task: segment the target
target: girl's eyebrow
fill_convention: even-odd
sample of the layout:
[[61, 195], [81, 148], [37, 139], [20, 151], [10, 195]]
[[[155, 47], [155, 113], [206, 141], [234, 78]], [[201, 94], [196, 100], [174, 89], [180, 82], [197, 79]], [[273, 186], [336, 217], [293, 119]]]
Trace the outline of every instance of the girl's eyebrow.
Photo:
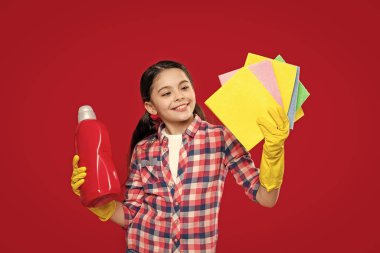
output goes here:
[[[165, 86], [161, 88], [156, 92], [159, 93], [162, 89], [169, 88], [170, 88], [170, 86]], [[188, 80], [182, 80], [182, 81], [178, 83], [178, 86], [184, 83], [188, 82]]]

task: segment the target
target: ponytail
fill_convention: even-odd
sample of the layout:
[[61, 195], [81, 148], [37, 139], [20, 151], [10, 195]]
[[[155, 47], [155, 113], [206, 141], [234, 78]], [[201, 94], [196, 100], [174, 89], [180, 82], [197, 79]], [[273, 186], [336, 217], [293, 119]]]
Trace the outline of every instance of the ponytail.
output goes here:
[[204, 121], [206, 121], [206, 117], [201, 107], [196, 103], [194, 110], [194, 114], [196, 114]]
[[146, 111], [137, 124], [137, 125], [133, 133], [132, 138], [130, 144], [129, 156], [129, 160], [127, 161], [130, 161], [134, 149], [137, 143], [147, 137], [155, 133], [156, 133], [156, 127], [158, 123], [158, 120], [153, 120], [150, 116], [148, 112], [147, 113]]

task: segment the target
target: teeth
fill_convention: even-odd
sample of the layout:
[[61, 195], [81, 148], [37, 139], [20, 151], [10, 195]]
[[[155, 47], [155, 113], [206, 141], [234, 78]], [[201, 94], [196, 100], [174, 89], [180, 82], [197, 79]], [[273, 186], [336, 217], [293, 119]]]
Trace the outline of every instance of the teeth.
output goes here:
[[183, 109], [188, 105], [184, 105], [177, 107], [174, 109], [178, 110], [179, 108], [179, 110]]

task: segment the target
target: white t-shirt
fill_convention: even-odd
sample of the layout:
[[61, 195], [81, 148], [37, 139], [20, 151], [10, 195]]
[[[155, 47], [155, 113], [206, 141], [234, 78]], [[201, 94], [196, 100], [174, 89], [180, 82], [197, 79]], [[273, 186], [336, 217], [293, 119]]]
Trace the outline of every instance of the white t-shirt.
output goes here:
[[178, 177], [177, 178], [178, 172], [179, 152], [182, 145], [182, 134], [175, 135], [171, 135], [167, 133], [165, 127], [162, 131], [164, 135], [168, 137], [169, 160], [169, 165], [174, 182], [177, 183]]

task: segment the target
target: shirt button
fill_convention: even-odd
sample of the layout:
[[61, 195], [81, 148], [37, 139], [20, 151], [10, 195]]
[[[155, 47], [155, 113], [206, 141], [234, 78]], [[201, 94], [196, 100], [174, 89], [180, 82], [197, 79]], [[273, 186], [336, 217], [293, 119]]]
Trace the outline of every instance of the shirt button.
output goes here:
[[174, 183], [170, 182], [169, 185], [170, 188], [173, 188], [174, 187]]
[[179, 222], [178, 218], [176, 221], [175, 219], [175, 223], [178, 224]]
[[177, 244], [178, 240], [176, 237], [174, 240]]

